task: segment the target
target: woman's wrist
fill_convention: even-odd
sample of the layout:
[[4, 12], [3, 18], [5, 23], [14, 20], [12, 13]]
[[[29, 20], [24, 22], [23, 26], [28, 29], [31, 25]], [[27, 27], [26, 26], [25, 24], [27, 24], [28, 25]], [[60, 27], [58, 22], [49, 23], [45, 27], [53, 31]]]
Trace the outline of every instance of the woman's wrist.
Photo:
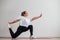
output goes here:
[[13, 24], [10, 22], [8, 22], [8, 24]]

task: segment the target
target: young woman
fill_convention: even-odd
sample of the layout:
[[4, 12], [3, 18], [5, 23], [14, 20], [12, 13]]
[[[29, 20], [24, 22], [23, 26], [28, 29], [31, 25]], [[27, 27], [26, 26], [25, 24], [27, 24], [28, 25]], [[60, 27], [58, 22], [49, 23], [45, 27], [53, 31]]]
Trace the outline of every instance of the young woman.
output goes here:
[[28, 12], [27, 11], [23, 11], [21, 14], [21, 17], [19, 17], [16, 19], [12, 21], [8, 22], [10, 24], [8, 25], [13, 24], [17, 22], [20, 22], [19, 26], [16, 32], [14, 33], [11, 28], [11, 26], [9, 26], [9, 30], [12, 38], [17, 38], [22, 32], [26, 32], [26, 31], [30, 30], [30, 36], [34, 35], [33, 34], [33, 25], [30, 25], [30, 21], [31, 22], [41, 17], [42, 15], [42, 14], [38, 16], [34, 17], [31, 19], [27, 18], [28, 16]]

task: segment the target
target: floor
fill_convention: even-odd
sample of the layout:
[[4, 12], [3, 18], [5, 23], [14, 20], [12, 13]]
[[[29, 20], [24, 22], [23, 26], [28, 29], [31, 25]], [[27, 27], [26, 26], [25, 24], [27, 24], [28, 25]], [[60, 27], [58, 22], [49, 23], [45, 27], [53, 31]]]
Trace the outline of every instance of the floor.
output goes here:
[[60, 40], [60, 38], [19, 38], [15, 39], [9, 38], [0, 38], [0, 40]]

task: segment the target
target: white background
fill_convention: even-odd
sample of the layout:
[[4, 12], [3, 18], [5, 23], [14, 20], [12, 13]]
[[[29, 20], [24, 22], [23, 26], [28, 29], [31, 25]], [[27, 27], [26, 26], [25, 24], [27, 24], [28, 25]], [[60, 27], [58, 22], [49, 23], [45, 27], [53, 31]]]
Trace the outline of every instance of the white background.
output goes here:
[[[41, 14], [41, 10], [43, 15], [40, 19], [34, 21], [33, 23], [32, 21], [32, 23], [34, 27], [34, 35], [32, 36], [37, 37], [59, 37], [60, 35], [60, 2], [59, 4], [60, 0], [0, 0], [0, 37], [10, 37], [10, 35], [9, 30], [7, 25], [9, 20], [10, 21], [13, 20], [19, 16], [20, 16], [21, 12], [26, 10], [29, 14], [30, 19], [31, 18], [35, 16], [37, 16]], [[19, 25], [19, 23], [17, 23], [12, 25], [11, 25], [14, 32], [15, 32], [17, 28]], [[22, 37], [28, 37], [29, 35], [29, 31], [23, 33], [19, 36]]]

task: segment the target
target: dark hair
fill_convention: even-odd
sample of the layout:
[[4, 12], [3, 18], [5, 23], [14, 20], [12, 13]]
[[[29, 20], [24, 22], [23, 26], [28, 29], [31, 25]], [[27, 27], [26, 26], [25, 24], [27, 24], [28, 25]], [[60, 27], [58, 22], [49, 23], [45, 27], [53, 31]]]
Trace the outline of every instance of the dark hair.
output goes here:
[[24, 15], [26, 11], [23, 11], [21, 14], [21, 16], [25, 16]]

